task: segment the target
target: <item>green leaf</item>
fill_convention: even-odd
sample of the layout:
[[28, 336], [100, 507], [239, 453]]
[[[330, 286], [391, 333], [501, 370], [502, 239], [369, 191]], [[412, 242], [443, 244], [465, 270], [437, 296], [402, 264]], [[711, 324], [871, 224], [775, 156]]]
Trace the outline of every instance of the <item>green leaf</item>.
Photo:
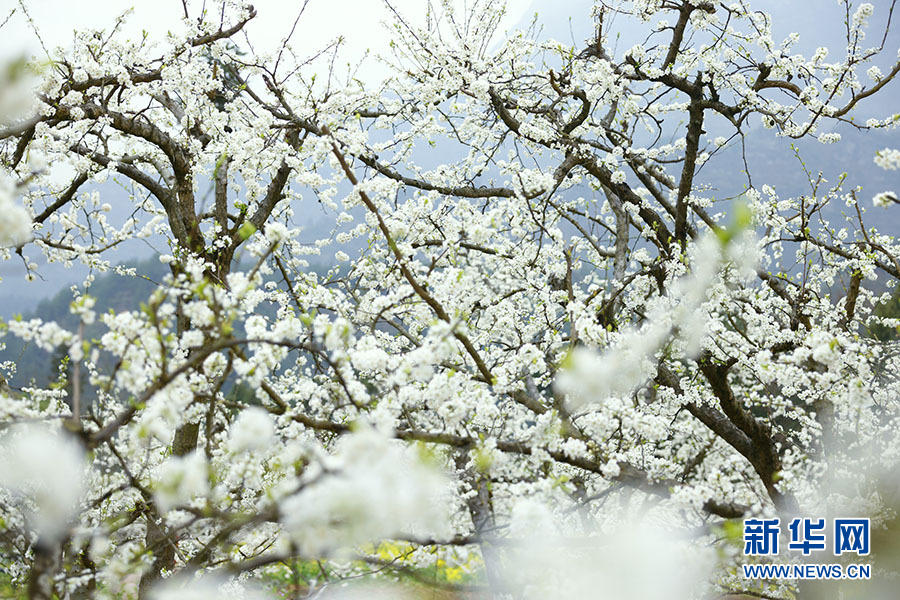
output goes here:
[[726, 228], [721, 228], [716, 230], [716, 235], [724, 247], [726, 245], [751, 225], [753, 215], [751, 210], [746, 203], [741, 202], [736, 204], [734, 208], [734, 215], [731, 224]]
[[242, 241], [246, 240], [258, 230], [252, 223], [246, 222], [238, 229], [238, 234]]

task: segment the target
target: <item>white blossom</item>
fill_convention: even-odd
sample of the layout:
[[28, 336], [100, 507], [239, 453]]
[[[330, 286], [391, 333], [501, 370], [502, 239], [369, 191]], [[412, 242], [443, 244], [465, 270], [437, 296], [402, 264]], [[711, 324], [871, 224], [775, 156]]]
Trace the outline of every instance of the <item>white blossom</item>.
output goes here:
[[876, 153], [875, 162], [880, 168], [887, 170], [896, 170], [900, 169], [900, 150], [894, 149], [886, 148]]
[[898, 203], [898, 198], [896, 194], [892, 191], [886, 191], [875, 195], [873, 198], [873, 204], [877, 207], [888, 207], [894, 204]]
[[282, 508], [283, 522], [292, 539], [302, 547], [304, 553], [313, 556], [407, 531], [421, 530], [431, 533], [442, 533], [447, 524], [444, 500], [446, 485], [442, 477], [399, 446], [373, 430], [365, 429], [341, 438], [330, 465], [325, 467], [334, 474], [322, 478], [321, 482], [313, 481], [299, 493], [285, 501]]
[[157, 502], [163, 512], [167, 511], [173, 507], [186, 504], [195, 497], [203, 497], [209, 490], [209, 479], [208, 466], [205, 458], [202, 453], [195, 451], [185, 456], [173, 456], [166, 460], [159, 468], [154, 478], [156, 482], [154, 493]]
[[13, 183], [0, 172], [0, 213], [3, 217], [0, 221], [0, 247], [18, 246], [28, 241], [31, 237], [32, 228], [31, 219], [26, 209], [18, 204]]
[[275, 437], [274, 424], [268, 412], [262, 408], [252, 407], [241, 412], [231, 428], [231, 434], [229, 445], [232, 451], [236, 454], [250, 450], [263, 449], [267, 447], [273, 442]]
[[25, 507], [31, 523], [40, 536], [49, 539], [59, 538], [66, 532], [78, 510], [84, 486], [84, 452], [78, 443], [64, 433], [54, 432], [44, 427], [32, 426], [20, 426], [7, 429], [0, 440], [0, 453], [4, 457], [0, 464], [0, 486], [7, 488], [28, 502]]

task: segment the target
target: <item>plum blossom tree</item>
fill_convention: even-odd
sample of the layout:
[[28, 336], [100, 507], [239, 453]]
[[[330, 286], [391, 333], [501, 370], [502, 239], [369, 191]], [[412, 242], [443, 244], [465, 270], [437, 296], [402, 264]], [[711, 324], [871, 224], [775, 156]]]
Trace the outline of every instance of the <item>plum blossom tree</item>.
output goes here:
[[[796, 35], [775, 39], [772, 18], [744, 1], [600, 0], [584, 16], [595, 20], [595, 34], [579, 46], [541, 38], [536, 28], [499, 37], [500, 2], [482, 1], [465, 10], [443, 1], [422, 27], [397, 12], [388, 64], [393, 74], [375, 86], [341, 75], [331, 62], [309, 61], [289, 40], [271, 57], [240, 46], [255, 8], [222, 1], [212, 10], [185, 3], [184, 19], [164, 38], [130, 39], [119, 32], [123, 16], [108, 30], [82, 32], [42, 70], [33, 108], [3, 121], [0, 138], [3, 258], [38, 269], [27, 253], [106, 272], [115, 246], [133, 238], [165, 238], [171, 274], [139, 308], [97, 316], [88, 277], [71, 304], [82, 325], [74, 332], [38, 319], [4, 322], [4, 332], [50, 350], [64, 345], [73, 368], [72, 387], [3, 389], [0, 565], [34, 597], [189, 597], [215, 597], [237, 582], [289, 573], [296, 593], [315, 595], [336, 582], [365, 573], [392, 573], [465, 593], [515, 597], [591, 597], [599, 580], [622, 597], [655, 597], [677, 588], [630, 586], [615, 577], [610, 533], [639, 516], [717, 552], [696, 560], [704, 565], [684, 593], [796, 594], [790, 582], [748, 582], [737, 575], [742, 558], [732, 525], [743, 517], [859, 513], [889, 533], [897, 504], [889, 489], [899, 469], [897, 354], [866, 331], [900, 324], [874, 311], [900, 275], [897, 238], [866, 224], [852, 172], [833, 185], [809, 175], [809, 193], [787, 199], [752, 173], [734, 178], [729, 203], [716, 202], [697, 174], [728, 147], [751, 145], [750, 127], [760, 122], [778, 138], [840, 144], [835, 128], [891, 129], [900, 115], [857, 122], [857, 108], [892, 83], [900, 64], [887, 44], [891, 13], [845, 0], [846, 47], [801, 54]], [[303, 214], [314, 202], [334, 220], [331, 234], [316, 241], [303, 231]], [[129, 191], [127, 220], [115, 224], [101, 184], [111, 179]], [[525, 570], [529, 535], [558, 541], [561, 553]], [[615, 32], [626, 22], [643, 29], [642, 43], [618, 49]], [[338, 263], [326, 276], [311, 270], [310, 259], [324, 254]], [[586, 567], [574, 576], [559, 578], [559, 556]], [[884, 150], [875, 160], [896, 168], [896, 151]], [[683, 551], [662, 552], [675, 573]], [[104, 333], [88, 340], [84, 327], [100, 321]], [[423, 575], [443, 565], [452, 567], [440, 581]], [[886, 73], [873, 64], [890, 54]]]

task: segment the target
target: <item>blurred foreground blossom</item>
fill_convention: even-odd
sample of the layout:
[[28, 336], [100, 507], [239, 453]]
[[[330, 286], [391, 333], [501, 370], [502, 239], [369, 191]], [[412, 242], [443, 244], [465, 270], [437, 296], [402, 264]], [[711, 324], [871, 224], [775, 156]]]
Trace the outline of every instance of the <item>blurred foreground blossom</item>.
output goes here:
[[42, 539], [59, 539], [65, 532], [78, 507], [83, 489], [84, 451], [75, 440], [62, 433], [55, 433], [46, 428], [31, 426], [17, 426], [7, 430], [0, 440], [0, 485], [20, 501], [29, 522]]
[[441, 534], [448, 528], [449, 518], [442, 498], [448, 491], [447, 482], [437, 471], [424, 464], [409, 448], [371, 429], [362, 430], [340, 438], [334, 455], [327, 457], [323, 471], [313, 470], [307, 475], [307, 483], [299, 493], [286, 500], [282, 505], [283, 523], [291, 536], [307, 555], [317, 555], [413, 530]]
[[888, 148], [885, 148], [878, 152], [877, 152], [874, 160], [877, 165], [883, 169], [888, 170], [896, 170], [900, 169], [900, 150]]
[[3, 217], [0, 221], [0, 247], [18, 246], [28, 241], [31, 236], [31, 219], [26, 209], [16, 202], [16, 192], [14, 184], [0, 172], [0, 213]]
[[33, 89], [37, 81], [32, 67], [23, 57], [0, 65], [0, 126], [4, 126], [15, 122], [32, 111], [35, 104], [36, 97]]
[[201, 496], [208, 493], [208, 466], [204, 455], [200, 452], [195, 451], [185, 456], [173, 456], [161, 465], [156, 476], [156, 482], [155, 498], [160, 509], [165, 512], [176, 506], [186, 503], [196, 496]]
[[602, 535], [573, 542], [558, 530], [550, 510], [536, 501], [526, 500], [516, 504], [512, 514], [511, 535], [525, 540], [513, 552], [504, 579], [514, 598], [571, 599], [577, 600], [601, 597], [622, 600], [662, 600], [698, 597], [715, 565], [715, 554], [649, 522], [624, 520]]
[[873, 204], [878, 207], [887, 207], [899, 202], [896, 194], [891, 191], [886, 191], [875, 195], [873, 198]]
[[[0, 65], [0, 128], [15, 123], [33, 110], [35, 96], [32, 88], [35, 81], [25, 60], [19, 60]], [[0, 248], [21, 245], [31, 239], [31, 219], [25, 208], [16, 203], [16, 187], [13, 181], [0, 171], [0, 244]]]
[[657, 365], [656, 355], [675, 333], [684, 345], [687, 354], [696, 356], [706, 335], [708, 315], [703, 306], [714, 285], [719, 282], [720, 268], [731, 267], [739, 278], [752, 273], [758, 260], [753, 233], [743, 230], [751, 217], [746, 213], [743, 222], [738, 222], [731, 231], [725, 230], [726, 240], [708, 236], [695, 248], [695, 263], [691, 272], [677, 281], [668, 294], [661, 296], [649, 312], [646, 321], [638, 326], [626, 327], [609, 339], [609, 345], [599, 352], [585, 347], [576, 348], [569, 357], [568, 368], [560, 374], [555, 384], [557, 389], [567, 396], [570, 408], [577, 410], [589, 404], [629, 395], [656, 373]]

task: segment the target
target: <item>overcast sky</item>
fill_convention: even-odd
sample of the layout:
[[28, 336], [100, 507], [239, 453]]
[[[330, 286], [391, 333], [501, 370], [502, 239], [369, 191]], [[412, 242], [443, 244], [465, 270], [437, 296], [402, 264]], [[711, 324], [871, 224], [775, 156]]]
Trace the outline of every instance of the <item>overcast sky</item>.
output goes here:
[[[110, 28], [118, 14], [133, 9], [124, 29], [137, 39], [144, 30], [158, 37], [176, 28], [184, 13], [181, 0], [27, 0], [0, 0], [0, 24], [9, 17], [9, 21], [0, 31], [0, 59], [24, 55], [45, 57], [41, 42], [50, 51], [71, 45], [73, 31], [85, 28]], [[366, 52], [386, 54], [391, 33], [383, 24], [393, 22], [396, 18], [383, 0], [251, 0], [259, 15], [245, 29], [257, 52], [274, 51], [290, 32], [300, 10], [305, 8], [291, 39], [297, 49], [312, 54], [340, 36], [345, 39], [341, 55], [343, 61], [357, 60]], [[818, 45], [832, 48], [832, 58], [841, 57], [844, 28], [843, 10], [837, 0], [753, 0], [752, 7], [772, 14], [777, 40], [795, 31], [802, 35], [798, 50], [810, 55]], [[527, 25], [537, 12], [544, 36], [579, 45], [590, 35], [593, 27], [588, 14], [590, 2], [586, 0], [509, 0], [499, 33]], [[388, 0], [409, 22], [424, 24], [428, 0]], [[617, 45], [620, 53], [637, 41], [636, 24], [613, 20], [607, 24], [622, 37]], [[360, 77], [371, 82], [386, 74], [375, 60], [368, 60]], [[882, 67], [895, 58], [900, 32], [896, 27], [888, 41]], [[877, 8], [872, 24], [881, 24], [892, 0], [869, 0]], [[203, 0], [190, 0], [189, 14], [195, 18], [203, 4]], [[872, 29], [867, 42], [876, 45], [882, 31]], [[488, 0], [454, 0], [460, 7]], [[431, 5], [439, 5], [441, 0], [431, 0]], [[882, 96], [876, 103], [888, 100]]]
[[[361, 57], [365, 51], [384, 52], [387, 48], [391, 33], [380, 24], [396, 19], [383, 0], [251, 0], [259, 14], [246, 28], [247, 35], [253, 42], [257, 51], [272, 51], [288, 35], [300, 10], [307, 5], [291, 39], [298, 48], [309, 48], [310, 54], [340, 36], [345, 37], [344, 58]], [[118, 14], [133, 9], [125, 28], [133, 37], [139, 37], [143, 29], [158, 37], [175, 28], [184, 13], [181, 0], [26, 0], [23, 4], [47, 49], [70, 46], [74, 30], [86, 28], [109, 28]], [[776, 38], [780, 38], [794, 31], [801, 33], [800, 51], [809, 52], [821, 45], [831, 46], [839, 53], [836, 43], [840, 43], [844, 27], [842, 6], [835, 0], [753, 0], [753, 8], [771, 13], [774, 18]], [[535, 13], [539, 13], [545, 36], [579, 44], [593, 29], [588, 14], [589, 0], [508, 0], [501, 31], [526, 25]], [[39, 57], [45, 55], [39, 39], [25, 14], [22, 0], [0, 0], [0, 23], [10, 17], [0, 36], [0, 59], [25, 54]], [[388, 0], [408, 21], [423, 24], [429, 0]], [[890, 7], [891, 0], [868, 0], [877, 7], [873, 23], [880, 23]], [[202, 0], [190, 0], [189, 12], [195, 18], [203, 4]], [[454, 0], [460, 7], [487, 0]], [[896, 48], [898, 38], [896, 31], [887, 44], [889, 48]], [[872, 31], [868, 42], [876, 45], [879, 31]], [[439, 5], [441, 0], [431, 0], [431, 5]], [[625, 24], [612, 22], [614, 29]]]
[[[382, 0], [251, 0], [259, 15], [246, 27], [247, 35], [258, 52], [274, 51], [290, 32], [299, 12], [306, 6], [291, 39], [297, 49], [308, 47], [310, 54], [342, 35], [345, 39], [344, 57], [360, 57], [367, 51], [382, 52], [387, 49], [390, 33], [380, 24], [393, 21], [394, 15]], [[51, 51], [58, 46], [70, 46], [73, 30], [87, 28], [109, 28], [116, 16], [130, 9], [134, 12], [128, 19], [126, 30], [137, 39], [144, 29], [157, 37], [176, 27], [176, 21], [185, 15], [181, 0], [26, 0], [25, 5], [45, 46]], [[0, 0], [0, 22], [15, 10], [0, 42], [0, 57], [24, 53], [40, 57], [45, 54], [18, 0]], [[390, 5], [411, 22], [424, 23], [427, 0], [390, 0]], [[514, 27], [532, 8], [533, 0], [511, 0], [501, 28]], [[193, 18], [199, 13], [202, 1], [193, 0], [189, 5], [189, 13]]]

